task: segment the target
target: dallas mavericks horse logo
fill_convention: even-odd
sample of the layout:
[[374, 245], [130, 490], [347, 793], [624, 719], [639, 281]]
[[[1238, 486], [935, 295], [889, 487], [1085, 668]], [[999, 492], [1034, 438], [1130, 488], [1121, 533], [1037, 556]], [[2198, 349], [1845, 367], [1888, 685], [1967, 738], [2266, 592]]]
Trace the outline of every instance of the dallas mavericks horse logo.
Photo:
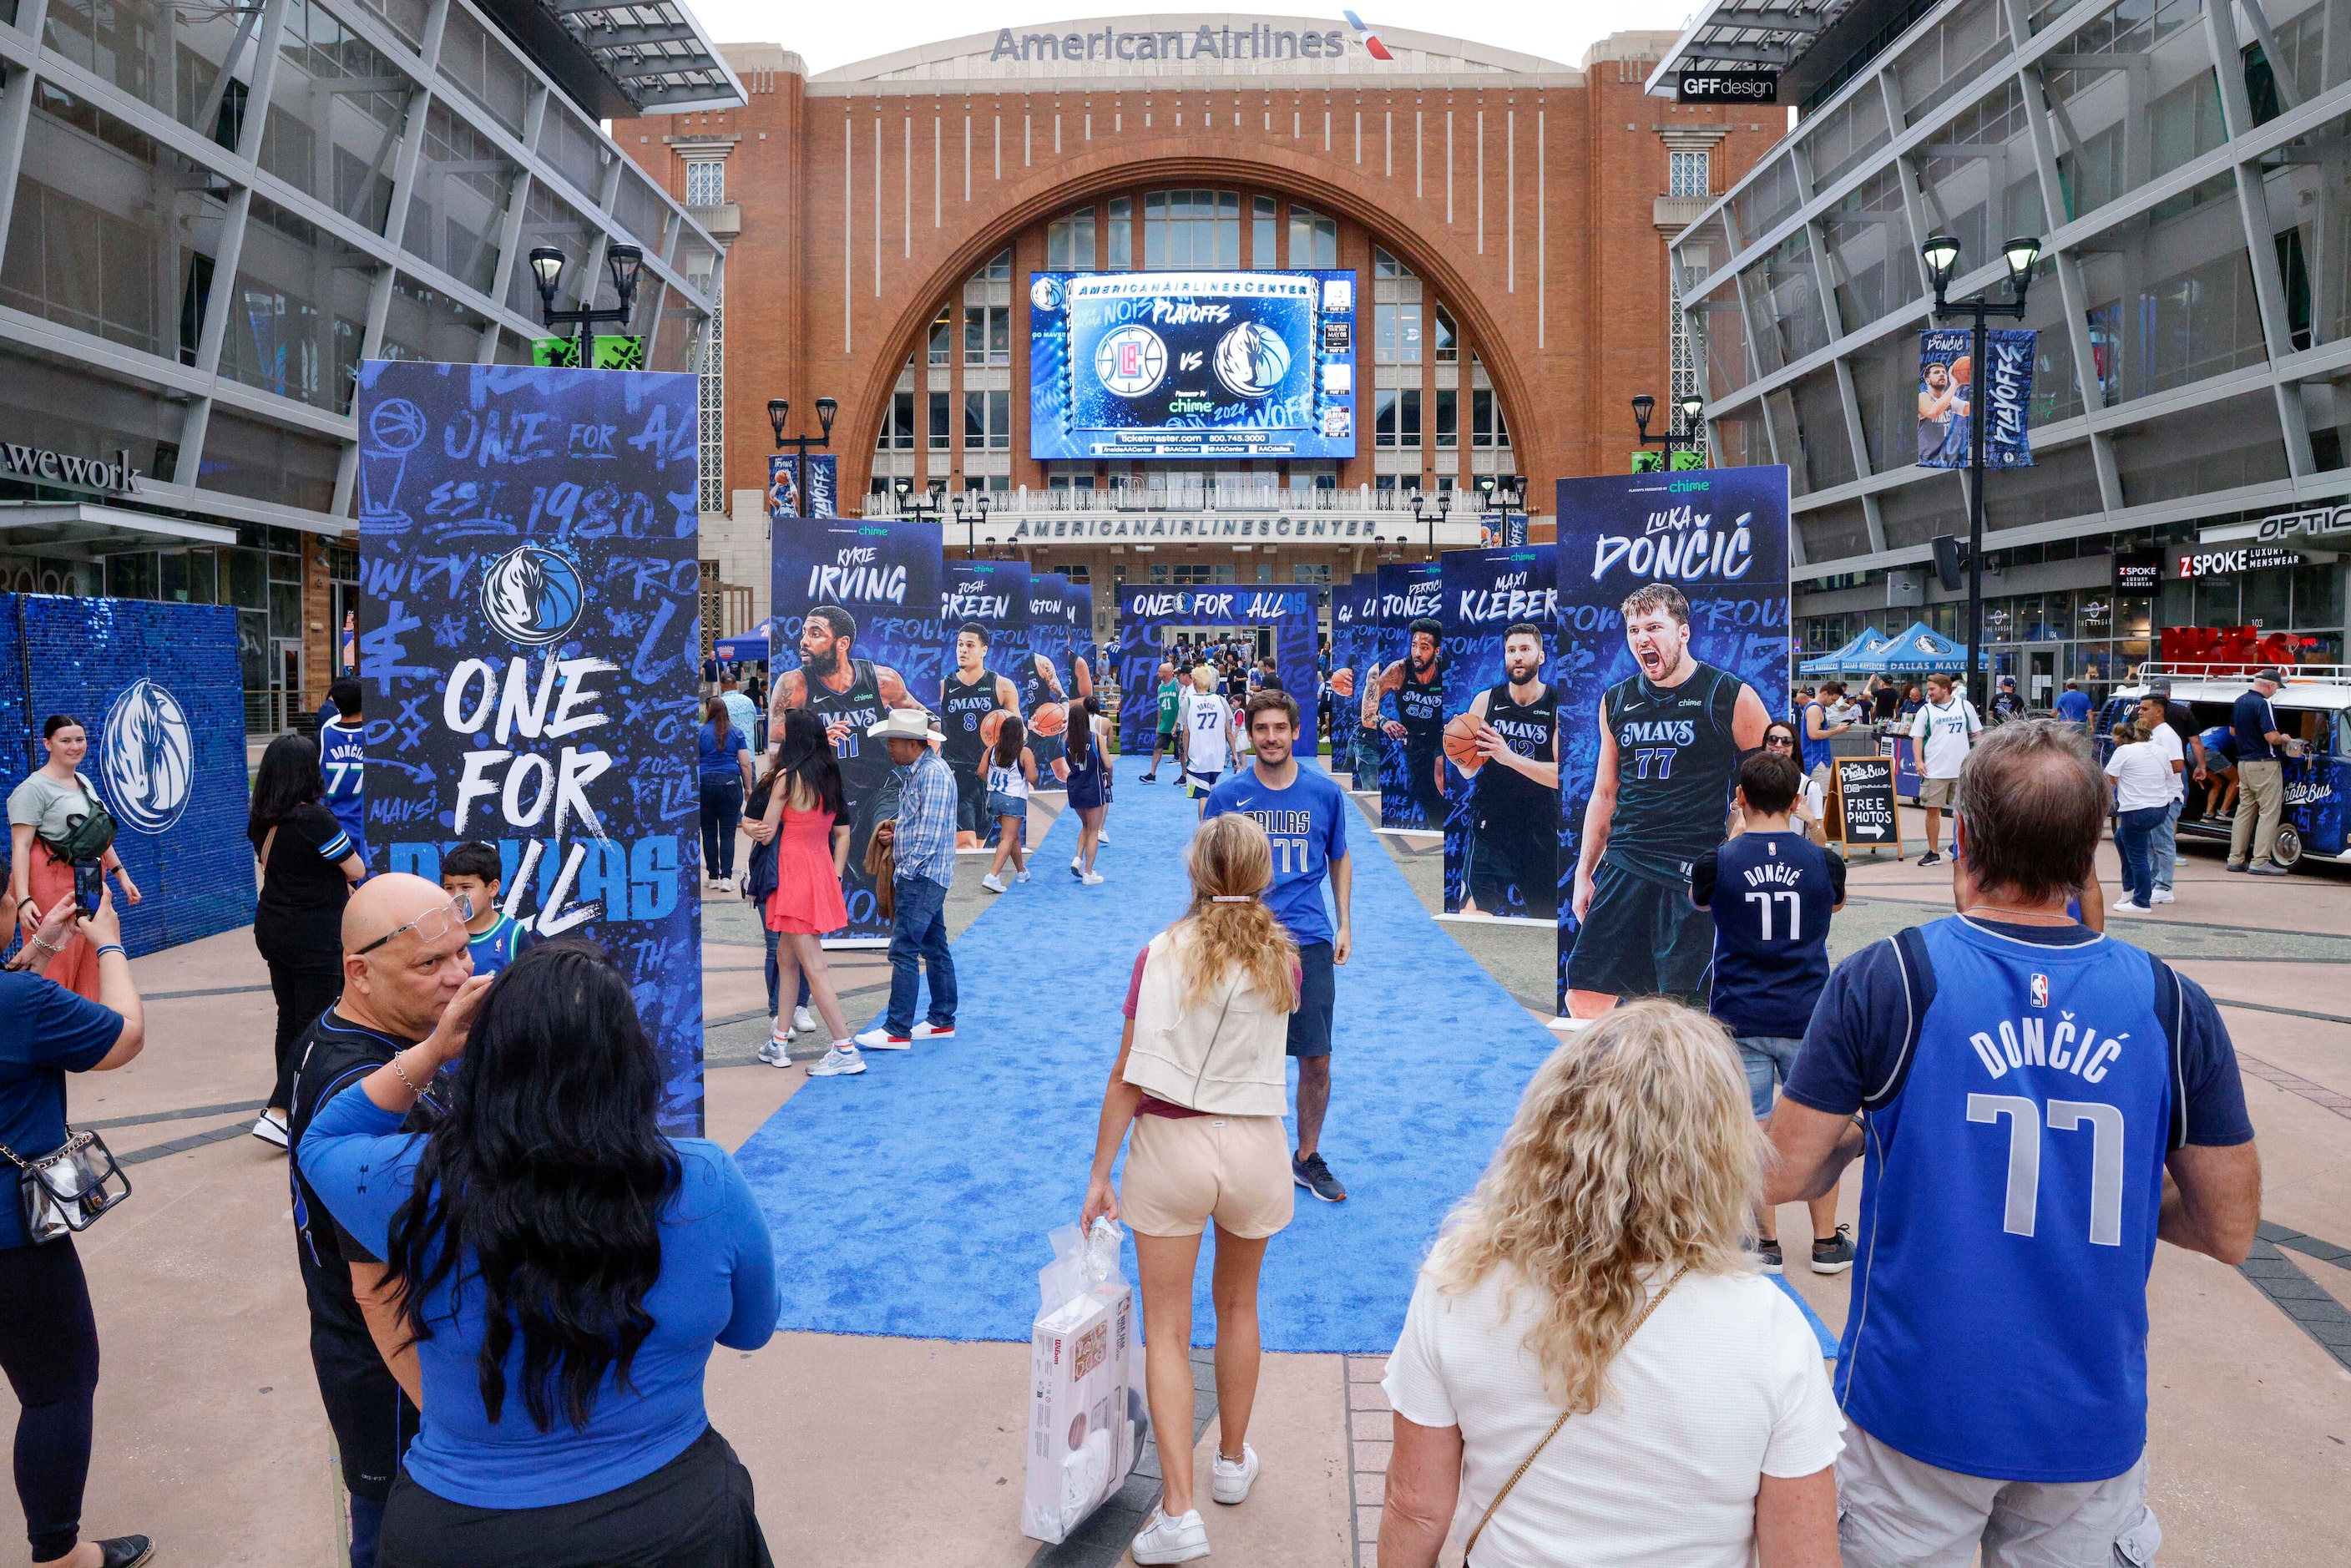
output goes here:
[[142, 677], [119, 694], [105, 716], [99, 749], [99, 767], [113, 814], [126, 826], [151, 836], [170, 829], [183, 811], [193, 789], [193, 730], [183, 706], [168, 690]]
[[1278, 334], [1255, 320], [1244, 320], [1228, 330], [1218, 342], [1213, 356], [1217, 377], [1235, 396], [1249, 399], [1262, 397], [1278, 387], [1288, 372], [1291, 362], [1288, 347]]
[[480, 597], [480, 609], [492, 629], [515, 643], [533, 646], [554, 643], [569, 633], [584, 612], [584, 589], [577, 568], [569, 559], [538, 545], [522, 545], [491, 560], [485, 568]]

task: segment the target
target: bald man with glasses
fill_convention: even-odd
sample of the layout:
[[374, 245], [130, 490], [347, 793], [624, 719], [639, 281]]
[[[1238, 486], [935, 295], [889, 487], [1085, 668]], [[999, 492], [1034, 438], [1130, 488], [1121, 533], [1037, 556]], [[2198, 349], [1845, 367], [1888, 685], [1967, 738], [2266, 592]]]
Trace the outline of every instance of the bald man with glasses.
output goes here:
[[[465, 899], [416, 875], [392, 873], [371, 879], [354, 890], [342, 915], [342, 993], [295, 1044], [296, 1073], [288, 1134], [293, 1151], [320, 1107], [340, 1092], [431, 1035], [464, 1034], [490, 977], [473, 978]], [[382, 1261], [348, 1234], [318, 1200], [295, 1160], [289, 1160], [298, 1256], [309, 1312], [311, 1356], [350, 1497], [351, 1568], [372, 1568], [383, 1508], [402, 1454], [417, 1431], [419, 1387], [414, 1349], [398, 1349], [403, 1340]], [[429, 1126], [441, 1109], [429, 1084], [412, 1115], [412, 1126]]]

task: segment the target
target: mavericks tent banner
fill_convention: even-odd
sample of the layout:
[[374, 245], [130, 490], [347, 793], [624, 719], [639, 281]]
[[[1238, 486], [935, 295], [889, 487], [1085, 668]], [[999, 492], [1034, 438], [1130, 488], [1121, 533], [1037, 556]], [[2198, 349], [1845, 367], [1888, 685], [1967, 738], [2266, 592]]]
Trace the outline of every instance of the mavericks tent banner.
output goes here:
[[1367, 677], [1360, 683], [1362, 722], [1379, 730], [1380, 831], [1442, 831], [1447, 810], [1441, 749], [1444, 709], [1440, 563], [1384, 563], [1377, 568], [1378, 592], [1372, 637], [1365, 656]]
[[1970, 329], [1933, 328], [1921, 333], [1917, 462], [1924, 468], [1964, 469], [1970, 465], [1970, 422], [1980, 407], [1988, 422], [1984, 428], [1986, 468], [2032, 466], [2028, 424], [2037, 346], [2036, 329], [1991, 329], [1987, 333], [1986, 365], [1972, 364]]
[[1551, 676], [1556, 634], [1555, 546], [1453, 550], [1440, 556], [1444, 633], [1441, 645], [1446, 722], [1443, 736], [1447, 806], [1444, 825], [1444, 907], [1447, 916], [1487, 916], [1556, 925], [1559, 802], [1558, 690]]
[[695, 766], [699, 650], [696, 377], [691, 374], [366, 361], [358, 376], [361, 603], [359, 677], [369, 689], [369, 827], [383, 836], [376, 866], [438, 880], [441, 855], [458, 841], [488, 841], [501, 854], [503, 908], [542, 939], [574, 934], [601, 944], [628, 976], [641, 1019], [664, 1063], [664, 1127], [698, 1134], [703, 1115], [698, 799]]
[[896, 814], [898, 779], [884, 745], [865, 734], [890, 708], [925, 706], [917, 693], [935, 688], [940, 664], [941, 542], [936, 526], [922, 522], [813, 520], [805, 528], [776, 531], [773, 541], [770, 735], [779, 735], [784, 711], [807, 706], [824, 719], [841, 769], [852, 834], [841, 882], [850, 923], [842, 932], [827, 936], [827, 946], [870, 946], [887, 941], [891, 924], [877, 915], [873, 879], [865, 872], [865, 857], [876, 825]]
[[1594, 1018], [1623, 998], [1663, 994], [1702, 1003], [1712, 963], [1711, 916], [1688, 904], [1688, 865], [1723, 842], [1739, 762], [1761, 745], [1771, 716], [1787, 712], [1789, 691], [1789, 469], [1774, 465], [1564, 480], [1558, 482], [1557, 582], [1561, 749], [1559, 1005], [1562, 1017]]

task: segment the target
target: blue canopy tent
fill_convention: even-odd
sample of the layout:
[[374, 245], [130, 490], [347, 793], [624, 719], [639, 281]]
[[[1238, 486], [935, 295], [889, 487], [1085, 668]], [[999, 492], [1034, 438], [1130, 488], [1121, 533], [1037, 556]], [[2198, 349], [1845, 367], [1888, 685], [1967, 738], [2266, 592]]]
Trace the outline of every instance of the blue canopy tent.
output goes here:
[[1957, 673], [1965, 667], [1968, 656], [1967, 648], [1937, 632], [1922, 622], [1915, 623], [1874, 652], [1847, 665], [1849, 673], [1888, 674], [1923, 674], [1939, 672]]
[[714, 657], [722, 664], [768, 660], [770, 653], [770, 635], [775, 623], [771, 619], [745, 632], [717, 641], [714, 648]]
[[1805, 674], [1836, 674], [1861, 667], [1861, 661], [1876, 653], [1893, 640], [1889, 634], [1872, 628], [1865, 628], [1844, 647], [1802, 662], [1799, 670]]

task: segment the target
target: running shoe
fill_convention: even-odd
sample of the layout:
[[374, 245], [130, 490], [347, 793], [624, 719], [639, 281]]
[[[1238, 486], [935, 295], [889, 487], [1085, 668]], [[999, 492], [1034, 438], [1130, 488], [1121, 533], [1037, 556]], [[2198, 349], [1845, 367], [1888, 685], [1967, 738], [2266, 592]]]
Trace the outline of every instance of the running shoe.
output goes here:
[[1015, 879], [1016, 883], [1029, 883], [1032, 879], [1032, 875], [1029, 870], [1024, 867], [1017, 874]]
[[2126, 895], [2111, 906], [2114, 913], [2137, 914], [2148, 913], [2151, 906], [2139, 904]]
[[955, 1039], [956, 1031], [954, 1024], [940, 1025], [926, 1021], [914, 1026], [911, 1038], [916, 1040], [950, 1040]]
[[866, 1063], [853, 1042], [844, 1048], [837, 1042], [823, 1057], [810, 1064], [809, 1072], [810, 1077], [862, 1074], [866, 1070]]
[[778, 1067], [789, 1066], [788, 1041], [772, 1038], [758, 1049], [757, 1060], [765, 1064]]
[[2168, 904], [2176, 902], [2174, 892], [2168, 888], [2155, 888], [2152, 894], [2152, 903], [2156, 904]]
[[1111, 841], [1108, 837], [1106, 828], [1098, 831], [1097, 836], [1097, 845], [1106, 845]]
[[1765, 1274], [1779, 1275], [1784, 1273], [1784, 1259], [1780, 1242], [1775, 1239], [1759, 1239], [1751, 1249], [1759, 1266]]
[[1202, 1518], [1196, 1509], [1179, 1518], [1169, 1518], [1161, 1507], [1155, 1504], [1143, 1531], [1134, 1538], [1131, 1550], [1135, 1563], [1147, 1565], [1177, 1563], [1197, 1560], [1210, 1554]]
[[2291, 873], [2288, 868], [2277, 864], [2273, 862], [2265, 862], [2252, 865], [2248, 868], [2249, 874], [2262, 876], [2289, 876]]
[[1293, 1155], [1292, 1167], [1293, 1179], [1298, 1186], [1307, 1188], [1313, 1197], [1324, 1202], [1338, 1202], [1345, 1199], [1348, 1194], [1332, 1174], [1319, 1153], [1301, 1158]]
[[1942, 862], [1943, 857], [1938, 852], [1929, 851], [1919, 857], [1916, 863], [1919, 867], [1929, 867]]
[[289, 1142], [288, 1127], [284, 1113], [265, 1109], [257, 1117], [250, 1131], [252, 1135], [278, 1148], [287, 1148]]
[[911, 1049], [912, 1036], [891, 1033], [884, 1025], [875, 1027], [854, 1037], [852, 1043], [862, 1050], [906, 1051]]
[[1228, 1460], [1218, 1448], [1212, 1462], [1212, 1497], [1219, 1504], [1237, 1505], [1245, 1501], [1260, 1469], [1259, 1460], [1252, 1447], [1244, 1442], [1242, 1458], [1238, 1461]]
[[2226, 864], [2225, 871], [2231, 873], [2246, 873], [2249, 869], [2248, 864], [2231, 862]]
[[1839, 1225], [1831, 1239], [1814, 1239], [1812, 1248], [1812, 1270], [1815, 1274], [1833, 1275], [1851, 1270], [1855, 1254], [1850, 1226]]
[[1091, 886], [1102, 884], [1105, 880], [1104, 876], [1098, 873], [1086, 873], [1081, 878], [1081, 883], [1085, 885]]
[[986, 890], [999, 894], [1008, 891], [1006, 883], [996, 873], [992, 873], [983, 877], [981, 885]]

